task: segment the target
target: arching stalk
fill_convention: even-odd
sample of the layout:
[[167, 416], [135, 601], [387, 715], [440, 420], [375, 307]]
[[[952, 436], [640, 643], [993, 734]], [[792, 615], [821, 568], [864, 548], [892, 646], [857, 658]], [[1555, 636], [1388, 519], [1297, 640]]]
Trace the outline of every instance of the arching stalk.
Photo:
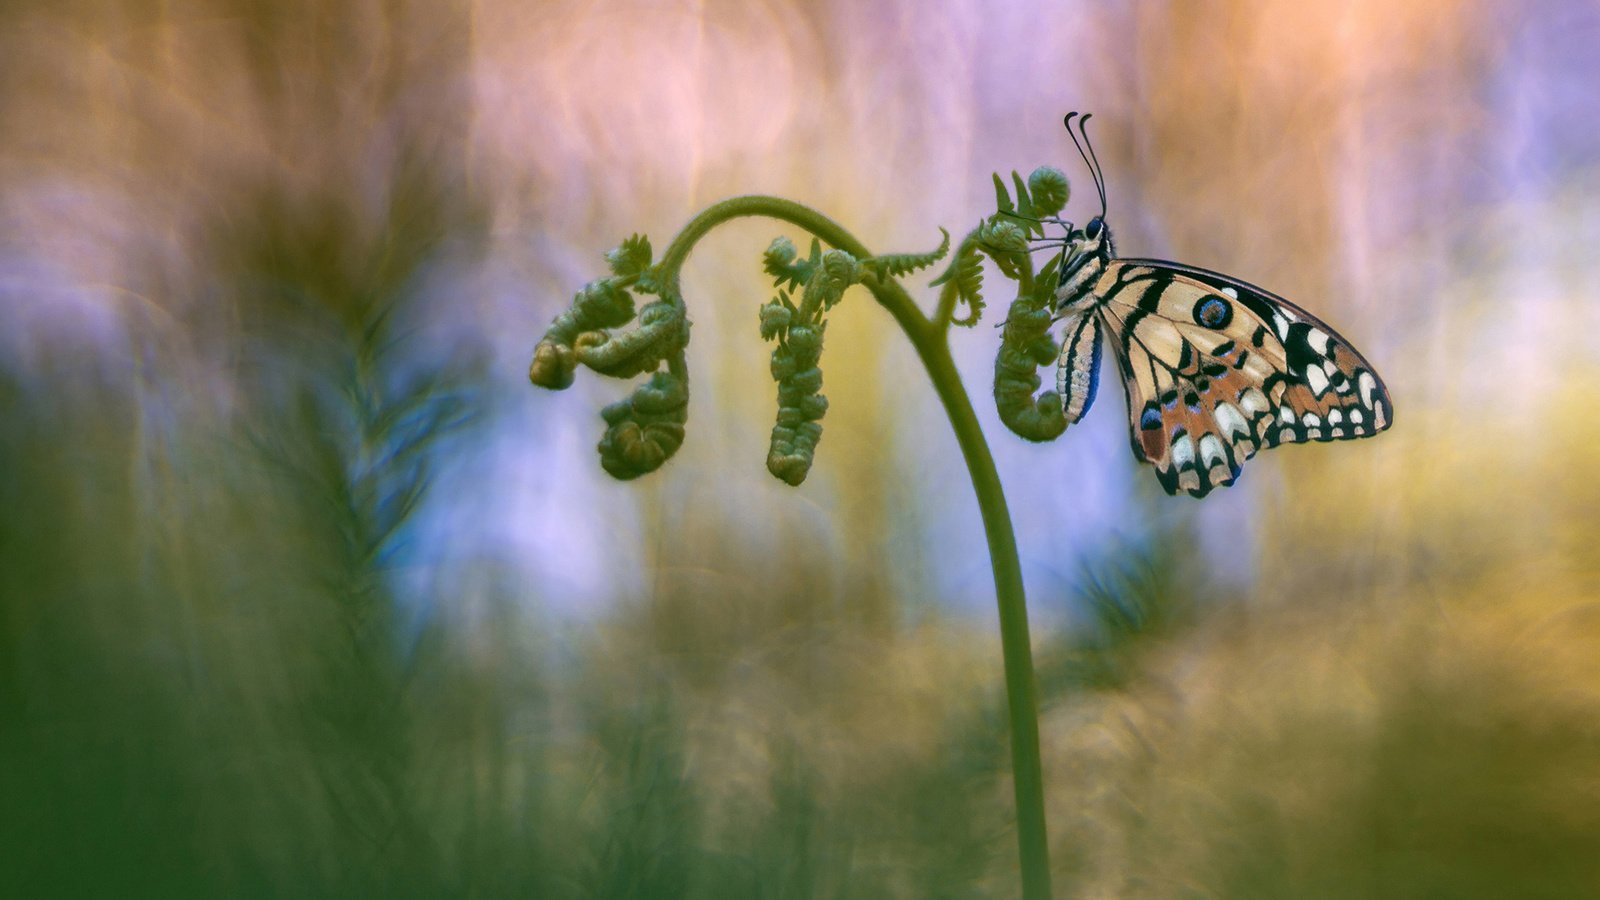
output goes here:
[[[806, 206], [777, 197], [752, 195], [721, 201], [690, 220], [652, 266], [648, 239], [635, 236], [606, 256], [614, 276], [587, 284], [538, 345], [529, 375], [534, 384], [557, 389], [570, 385], [578, 363], [616, 378], [651, 374], [629, 398], [602, 411], [609, 428], [600, 444], [602, 466], [617, 478], [634, 478], [658, 468], [679, 448], [687, 419], [687, 311], [679, 282], [681, 267], [698, 240], [718, 225], [740, 217], [765, 216], [800, 227], [833, 249], [798, 260], [794, 246], [782, 238], [768, 248], [765, 264], [780, 286], [779, 296], [761, 308], [763, 338], [776, 341], [771, 369], [779, 385], [779, 412], [767, 468], [789, 484], [799, 484], [809, 472], [828, 402], [820, 393], [824, 316], [851, 284], [861, 284], [890, 313], [914, 347], [941, 402], [961, 450], [983, 521], [996, 592], [1008, 706], [1018, 841], [1024, 898], [1042, 900], [1051, 894], [1038, 722], [1038, 705], [1023, 584], [1013, 528], [994, 460], [948, 347], [949, 325], [974, 323], [982, 307], [978, 253], [983, 251], [1024, 287], [1009, 315], [996, 365], [995, 396], [1005, 425], [1029, 440], [1051, 440], [1065, 428], [1058, 399], [1049, 391], [1036, 397], [1037, 367], [1051, 359], [1047, 278], [1035, 278], [1022, 229], [998, 215], [962, 239], [946, 275], [933, 318], [924, 315], [895, 277], [943, 258], [950, 240], [931, 253], [875, 257], [839, 224]], [[1052, 212], [1065, 202], [1067, 185], [1058, 171], [1041, 167], [1026, 185], [1013, 175], [1022, 210]], [[997, 199], [1002, 210], [1014, 209], [1008, 193], [997, 176]], [[635, 314], [632, 292], [659, 296]], [[961, 301], [970, 309], [965, 319], [954, 316]], [[617, 330], [637, 319], [636, 329]], [[789, 289], [802, 290], [796, 302]]]
[[[1051, 896], [1037, 710], [1038, 706], [1024, 588], [1013, 526], [995, 463], [946, 341], [947, 329], [926, 317], [896, 280], [862, 280], [879, 304], [889, 311], [913, 345], [935, 388], [959, 445], [982, 516], [996, 593], [1008, 704], [1019, 851], [1025, 897], [1029, 900]], [[798, 203], [771, 196], [752, 195], [728, 199], [711, 206], [689, 222], [662, 254], [661, 271], [676, 273], [694, 244], [713, 227], [735, 218], [757, 216], [778, 219], [800, 227], [826, 243], [864, 260], [872, 253], [838, 223]]]

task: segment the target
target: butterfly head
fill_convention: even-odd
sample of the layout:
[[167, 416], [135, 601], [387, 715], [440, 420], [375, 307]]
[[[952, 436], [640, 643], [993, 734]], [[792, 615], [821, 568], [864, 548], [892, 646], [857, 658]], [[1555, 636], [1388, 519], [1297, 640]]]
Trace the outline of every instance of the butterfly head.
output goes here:
[[1057, 313], [1072, 312], [1079, 306], [1093, 305], [1099, 301], [1090, 289], [1114, 256], [1110, 231], [1102, 216], [1096, 216], [1081, 229], [1073, 229], [1068, 237], [1062, 262], [1057, 290]]
[[1089, 253], [1108, 259], [1114, 254], [1110, 230], [1103, 216], [1095, 216], [1084, 226], [1078, 241], [1078, 252]]

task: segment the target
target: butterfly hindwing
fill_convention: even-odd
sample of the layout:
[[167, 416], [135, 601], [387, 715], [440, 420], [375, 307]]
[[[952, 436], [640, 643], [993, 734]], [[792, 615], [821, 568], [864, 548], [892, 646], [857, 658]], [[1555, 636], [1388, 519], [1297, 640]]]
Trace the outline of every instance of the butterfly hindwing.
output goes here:
[[1260, 449], [1286, 442], [1364, 437], [1386, 429], [1392, 420], [1392, 402], [1374, 370], [1348, 342], [1315, 317], [1271, 293], [1213, 272], [1156, 260], [1112, 259], [1094, 288], [1103, 301], [1096, 310], [1112, 337], [1128, 398], [1134, 455], [1153, 465], [1168, 494], [1183, 490], [1197, 497], [1237, 479], [1241, 465]]
[[1289, 381], [1278, 404], [1279, 430], [1272, 442], [1348, 439], [1370, 436], [1388, 428], [1392, 421], [1392, 401], [1374, 369], [1349, 342], [1315, 316], [1280, 297], [1218, 273], [1167, 263], [1132, 259], [1133, 264], [1160, 265], [1201, 286], [1219, 292], [1233, 291], [1265, 333], [1252, 332], [1252, 341], [1259, 338], [1268, 349], [1276, 338], [1276, 351], [1270, 356], [1279, 361]]

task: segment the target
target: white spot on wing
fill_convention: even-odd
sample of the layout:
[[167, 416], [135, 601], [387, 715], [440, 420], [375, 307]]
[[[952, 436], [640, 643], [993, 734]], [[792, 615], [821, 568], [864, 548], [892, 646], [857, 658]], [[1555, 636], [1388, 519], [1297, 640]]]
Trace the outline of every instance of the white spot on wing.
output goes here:
[[1307, 341], [1310, 346], [1320, 354], [1326, 356], [1329, 350], [1329, 335], [1317, 329], [1311, 329], [1307, 335]]
[[1306, 382], [1316, 397], [1321, 397], [1329, 387], [1329, 381], [1327, 376], [1321, 368], [1312, 367], [1307, 369], [1305, 373]]
[[1373, 396], [1376, 390], [1376, 381], [1370, 372], [1362, 371], [1359, 378], [1358, 384], [1362, 405], [1370, 407], [1373, 405]]
[[1253, 416], [1257, 414], [1268, 412], [1270, 407], [1266, 397], [1259, 388], [1251, 387], [1240, 396], [1240, 405], [1245, 411]]
[[1207, 433], [1199, 440], [1199, 448], [1203, 465], [1208, 469], [1213, 468], [1225, 460], [1222, 442], [1215, 433]]
[[1236, 289], [1230, 286], [1221, 288], [1220, 292], [1228, 297], [1236, 300], [1238, 297], [1238, 293]]
[[1244, 417], [1235, 407], [1223, 401], [1215, 406], [1215, 417], [1219, 425], [1223, 428], [1224, 432], [1230, 435], [1237, 433], [1249, 434], [1249, 427]]
[[1174, 468], [1181, 468], [1187, 465], [1192, 465], [1195, 457], [1195, 451], [1192, 438], [1187, 434], [1172, 443], [1171, 450], [1171, 457]]

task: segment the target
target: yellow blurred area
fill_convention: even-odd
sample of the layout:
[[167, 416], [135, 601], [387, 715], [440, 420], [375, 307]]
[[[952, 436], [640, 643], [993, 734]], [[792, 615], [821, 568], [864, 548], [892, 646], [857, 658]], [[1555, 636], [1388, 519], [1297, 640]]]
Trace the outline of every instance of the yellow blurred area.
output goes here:
[[[1012, 283], [987, 270], [985, 320], [951, 340], [1009, 494], [1034, 624], [1057, 894], [1076, 897], [1579, 897], [1600, 895], [1600, 466], [1600, 312], [1591, 278], [1600, 225], [1595, 47], [1600, 12], [1583, 1], [1003, 5], [936, 3], [74, 0], [0, 7], [0, 837], [0, 896], [1012, 897], [1018, 889], [1004, 691], [985, 538], [950, 427], [909, 344], [864, 291], [831, 311], [822, 366], [829, 413], [810, 479], [791, 489], [763, 470], [776, 401], [756, 309], [774, 293], [759, 253], [790, 226], [740, 220], [703, 239], [682, 273], [692, 326], [688, 436], [674, 460], [642, 480], [612, 482], [598, 466], [599, 410], [631, 387], [584, 370], [564, 394], [532, 390], [523, 376], [539, 336], [628, 234], [647, 233], [658, 253], [698, 209], [737, 193], [773, 193], [816, 207], [878, 252], [927, 250], [993, 211], [991, 174], [1058, 166], [1076, 187], [1067, 218], [1100, 212], [1060, 117], [1089, 109], [1120, 254], [1181, 260], [1261, 284], [1334, 324], [1381, 372], [1395, 400], [1395, 427], [1372, 440], [1281, 447], [1251, 460], [1239, 485], [1201, 502], [1164, 496], [1127, 449], [1124, 398], [1109, 367], [1090, 417], [1047, 446], [1014, 439], [989, 403], [994, 355]], [[905, 284], [931, 308], [926, 271]]]

